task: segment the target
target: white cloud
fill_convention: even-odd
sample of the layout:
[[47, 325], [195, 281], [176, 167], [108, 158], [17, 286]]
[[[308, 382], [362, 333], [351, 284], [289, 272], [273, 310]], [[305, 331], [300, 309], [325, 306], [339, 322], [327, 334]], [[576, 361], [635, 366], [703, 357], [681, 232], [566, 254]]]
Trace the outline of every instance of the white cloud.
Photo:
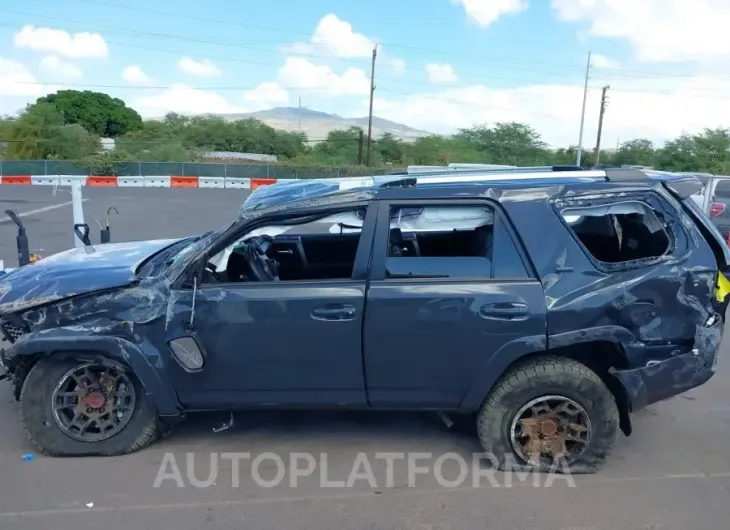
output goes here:
[[38, 84], [36, 79], [27, 67], [20, 62], [0, 57], [0, 95], [5, 96], [40, 96], [43, 92], [42, 85]]
[[142, 84], [150, 82], [150, 78], [142, 69], [139, 65], [129, 65], [123, 69], [122, 74], [122, 78], [127, 81], [133, 83], [138, 83]]
[[373, 49], [376, 44], [374, 40], [360, 33], [354, 31], [352, 25], [333, 14], [326, 14], [319, 22], [309, 42], [305, 43], [296, 43], [286, 48], [290, 53], [311, 54], [325, 54], [330, 56], [347, 58], [356, 57], [371, 57]]
[[426, 67], [426, 71], [430, 82], [434, 84], [452, 84], [458, 82], [458, 77], [450, 64], [429, 63]]
[[601, 54], [591, 54], [591, 62], [592, 66], [599, 68], [606, 69], [617, 69], [621, 67], [621, 64], [617, 61], [609, 58]]
[[33, 102], [36, 98], [58, 90], [63, 87], [57, 86], [46, 86], [39, 83], [29, 69], [23, 63], [10, 59], [0, 57], [0, 116], [8, 114], [15, 114], [25, 108], [26, 104]]
[[159, 116], [169, 112], [176, 112], [182, 114], [234, 113], [249, 112], [248, 108], [232, 104], [224, 97], [217, 93], [194, 88], [184, 84], [175, 84], [157, 94], [139, 97], [132, 101], [131, 106], [136, 109], [144, 116]]
[[47, 56], [42, 59], [40, 64], [42, 69], [50, 73], [59, 75], [61, 76], [78, 78], [83, 76], [83, 73], [81, 69], [71, 62], [61, 59], [56, 56]]
[[502, 15], [513, 15], [518, 14], [524, 11], [528, 8], [528, 0], [452, 0], [452, 2], [463, 7], [469, 19], [474, 21], [480, 26], [485, 28], [497, 21]]
[[108, 56], [108, 47], [103, 37], [97, 33], [84, 32], [72, 34], [64, 30], [45, 27], [38, 27], [31, 25], [25, 25], [14, 35], [14, 43], [16, 47], [29, 49], [42, 52], [52, 52], [61, 56], [77, 58], [103, 58]]
[[[448, 89], [432, 94], [416, 94], [401, 98], [392, 96], [383, 90], [374, 101], [374, 112], [379, 116], [415, 127], [440, 133], [450, 133], [460, 128], [482, 123], [493, 124], [497, 122], [514, 121], [530, 124], [542, 135], [545, 141], [555, 146], [566, 146], [577, 143], [579, 129], [583, 87], [580, 83], [572, 84], [533, 85], [512, 88], [492, 88], [482, 85]], [[622, 81], [608, 92], [609, 102], [604, 121], [603, 145], [608, 147], [616, 144], [617, 139], [648, 138], [658, 143], [674, 138], [685, 132], [701, 132], [704, 128], [725, 127], [730, 123], [730, 106], [723, 100], [730, 91], [730, 79], [697, 76], [679, 81], [667, 80]], [[595, 87], [589, 91], [584, 136], [584, 147], [592, 149], [595, 143], [600, 102], [600, 87]]]
[[393, 58], [386, 62], [387, 66], [396, 74], [401, 74], [405, 72], [406, 64], [404, 60], [397, 58]]
[[616, 38], [628, 40], [640, 60], [648, 62], [679, 62], [687, 60], [704, 60], [730, 57], [730, 39], [725, 38], [730, 22], [730, 3], [726, 0], [696, 0], [688, 1], [644, 0], [640, 2], [633, 0], [552, 0], [552, 7], [559, 19], [568, 22], [587, 22], [589, 36]]
[[336, 73], [328, 65], [317, 65], [302, 57], [288, 57], [284, 65], [279, 69], [278, 76], [280, 84], [291, 88], [306, 89], [322, 89], [317, 94], [344, 95], [358, 95], [369, 94], [370, 86], [370, 79], [361, 68], [348, 68], [340, 74]]
[[178, 62], [178, 68], [183, 72], [189, 75], [201, 77], [214, 77], [222, 74], [222, 70], [209, 59], [204, 59], [200, 61], [197, 61], [189, 57], [183, 57]]
[[255, 88], [244, 93], [243, 99], [257, 110], [266, 109], [271, 107], [284, 105], [289, 102], [289, 94], [287, 90], [275, 82], [262, 82]]

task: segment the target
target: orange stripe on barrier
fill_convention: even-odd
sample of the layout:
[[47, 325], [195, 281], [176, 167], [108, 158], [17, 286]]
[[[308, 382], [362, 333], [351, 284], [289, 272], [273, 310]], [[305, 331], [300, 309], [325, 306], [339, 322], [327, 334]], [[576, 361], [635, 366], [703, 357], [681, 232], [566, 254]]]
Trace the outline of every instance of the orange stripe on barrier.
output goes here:
[[31, 185], [31, 176], [4, 176], [0, 179], [2, 184], [13, 185]]
[[252, 178], [250, 181], [251, 190], [254, 190], [262, 186], [274, 184], [277, 182], [277, 179], [265, 178]]
[[117, 176], [88, 176], [86, 183], [87, 186], [106, 187], [117, 187]]
[[186, 188], [198, 188], [198, 176], [171, 176], [171, 187]]

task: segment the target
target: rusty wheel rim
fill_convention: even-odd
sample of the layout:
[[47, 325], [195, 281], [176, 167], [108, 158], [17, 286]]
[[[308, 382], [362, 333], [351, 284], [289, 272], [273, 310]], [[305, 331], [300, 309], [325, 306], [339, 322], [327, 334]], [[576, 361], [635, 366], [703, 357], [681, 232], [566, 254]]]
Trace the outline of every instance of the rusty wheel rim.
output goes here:
[[510, 441], [514, 451], [524, 462], [533, 465], [553, 465], [559, 462], [572, 463], [580, 457], [588, 446], [592, 435], [592, 427], [587, 411], [573, 399], [558, 395], [549, 395], [533, 399], [521, 408], [514, 417], [510, 431]]
[[84, 364], [69, 370], [60, 380], [53, 392], [51, 403], [54, 419], [59, 428], [68, 436], [81, 442], [98, 442], [111, 438], [120, 432], [129, 422], [135, 409], [136, 397], [134, 386], [128, 376], [120, 370], [114, 367], [96, 364]]

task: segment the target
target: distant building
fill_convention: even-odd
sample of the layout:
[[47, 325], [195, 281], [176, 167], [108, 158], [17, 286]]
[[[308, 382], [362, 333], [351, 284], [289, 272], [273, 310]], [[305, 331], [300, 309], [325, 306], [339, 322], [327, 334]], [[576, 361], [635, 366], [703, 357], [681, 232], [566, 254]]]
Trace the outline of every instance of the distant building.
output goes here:
[[102, 149], [107, 150], [111, 150], [115, 149], [115, 142], [113, 138], [101, 138], [100, 140], [102, 147]]
[[262, 162], [277, 162], [277, 155], [272, 155], [251, 153], [229, 152], [206, 152], [202, 154], [204, 158], [233, 159], [248, 160]]

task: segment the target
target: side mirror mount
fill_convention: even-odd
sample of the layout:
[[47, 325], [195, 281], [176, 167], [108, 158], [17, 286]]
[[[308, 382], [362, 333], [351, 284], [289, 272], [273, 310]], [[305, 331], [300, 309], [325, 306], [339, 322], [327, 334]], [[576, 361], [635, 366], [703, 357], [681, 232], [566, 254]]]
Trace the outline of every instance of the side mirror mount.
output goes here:
[[207, 260], [207, 255], [205, 255], [190, 264], [190, 265], [183, 275], [183, 280], [182, 287], [188, 289], [192, 288], [196, 285], [200, 285], [203, 278], [203, 274]]

